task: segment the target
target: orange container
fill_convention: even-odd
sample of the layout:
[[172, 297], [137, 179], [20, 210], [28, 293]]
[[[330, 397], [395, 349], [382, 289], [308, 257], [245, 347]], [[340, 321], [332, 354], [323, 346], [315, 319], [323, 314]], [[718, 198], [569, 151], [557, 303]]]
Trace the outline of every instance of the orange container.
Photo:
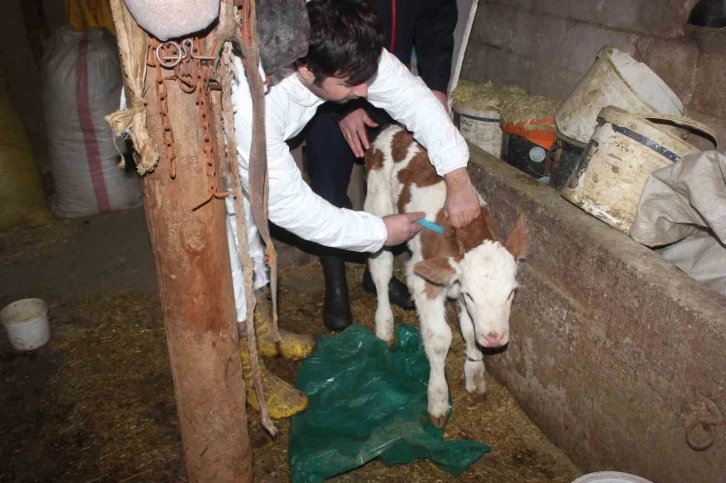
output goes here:
[[522, 137], [547, 150], [550, 150], [556, 138], [555, 124], [554, 117], [539, 119], [534, 119], [518, 123], [502, 123], [501, 127], [504, 132]]

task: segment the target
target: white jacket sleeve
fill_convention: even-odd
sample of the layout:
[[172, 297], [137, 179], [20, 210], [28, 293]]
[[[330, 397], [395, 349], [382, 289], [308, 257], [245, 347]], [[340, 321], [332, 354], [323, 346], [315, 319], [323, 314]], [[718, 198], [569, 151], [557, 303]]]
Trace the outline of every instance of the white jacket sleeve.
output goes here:
[[469, 155], [468, 147], [464, 139], [455, 127], [444, 108], [421, 79], [415, 76], [393, 55], [384, 48], [379, 61], [378, 75], [369, 88], [368, 101], [377, 107], [384, 109], [397, 121], [403, 124], [428, 151], [429, 157], [438, 174], [442, 176], [456, 169], [467, 166]]
[[312, 191], [302, 178], [301, 173], [289, 151], [287, 144], [280, 138], [268, 135], [269, 205], [269, 217], [271, 222], [305, 239], [329, 247], [347, 249], [360, 252], [375, 252], [381, 249], [387, 237], [386, 227], [380, 218], [365, 212], [359, 212], [335, 207]]
[[[375, 252], [381, 249], [387, 237], [387, 230], [381, 218], [368, 213], [337, 208], [315, 194], [304, 181], [284, 139], [284, 119], [286, 115], [284, 107], [284, 99], [272, 99], [268, 96], [266, 104], [266, 128], [269, 186], [269, 199], [268, 212], [270, 221], [302, 238], [325, 246], [363, 252]], [[251, 111], [249, 116], [235, 116], [236, 132], [240, 157], [240, 172], [245, 188], [249, 188], [249, 178], [248, 163], [251, 144]], [[245, 111], [243, 103], [237, 102], [237, 114]]]

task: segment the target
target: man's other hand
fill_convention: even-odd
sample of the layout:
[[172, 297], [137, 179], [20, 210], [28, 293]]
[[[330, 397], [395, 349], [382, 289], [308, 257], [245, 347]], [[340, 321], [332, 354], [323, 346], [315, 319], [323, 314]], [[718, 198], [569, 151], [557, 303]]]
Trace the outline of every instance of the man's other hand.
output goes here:
[[480, 212], [480, 206], [478, 197], [472, 185], [466, 168], [459, 168], [449, 173], [444, 176], [447, 188], [447, 195], [445, 203], [445, 213], [452, 223], [455, 228], [460, 228], [466, 226], [479, 216]]
[[444, 107], [444, 108], [448, 114], [449, 110], [448, 97], [446, 93], [441, 91], [433, 90], [432, 91], [432, 92], [437, 99]]
[[339, 122], [339, 126], [346, 141], [356, 157], [361, 158], [370, 147], [365, 128], [365, 126], [374, 127], [379, 126], [368, 115], [362, 107], [353, 111], [345, 117]]

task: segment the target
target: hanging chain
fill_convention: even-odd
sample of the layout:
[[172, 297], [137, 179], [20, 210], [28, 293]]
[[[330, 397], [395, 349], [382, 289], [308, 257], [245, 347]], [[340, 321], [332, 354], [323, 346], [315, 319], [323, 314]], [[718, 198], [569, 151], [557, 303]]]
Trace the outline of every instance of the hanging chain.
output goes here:
[[[222, 198], [230, 194], [226, 192], [218, 192], [217, 168], [220, 154], [214, 145], [216, 141], [216, 133], [213, 119], [210, 89], [221, 89], [219, 83], [212, 78], [212, 69], [202, 63], [216, 60], [218, 52], [221, 48], [221, 42], [215, 42], [209, 55], [202, 55], [205, 45], [204, 38], [187, 38], [180, 43], [169, 41], [162, 43], [155, 39], [150, 39], [147, 62], [149, 66], [154, 67], [156, 72], [156, 89], [162, 126], [166, 157], [170, 165], [170, 174], [173, 179], [176, 175], [176, 154], [174, 148], [174, 137], [168, 113], [168, 81], [176, 81], [183, 92], [189, 94], [195, 94], [195, 103], [198, 109], [198, 116], [202, 139], [202, 154], [207, 182], [207, 197], [193, 208], [194, 211], [214, 198]], [[162, 70], [171, 71], [170, 75], [164, 76]]]
[[171, 179], [176, 177], [176, 154], [174, 148], [174, 136], [168, 113], [168, 90], [166, 84], [166, 80], [163, 76], [161, 66], [161, 62], [155, 61], [162, 45], [156, 40], [150, 38], [147, 59], [147, 65], [155, 68], [156, 74], [155, 88], [158, 101], [159, 111], [161, 119], [166, 158], [169, 165]]
[[227, 192], [221, 193], [217, 191], [218, 187], [218, 181], [216, 169], [220, 155], [214, 145], [216, 141], [216, 133], [214, 130], [214, 123], [211, 122], [212, 117], [211, 94], [205, 74], [205, 70], [202, 65], [202, 60], [199, 55], [200, 47], [200, 43], [203, 47], [203, 40], [199, 39], [192, 47], [192, 57], [191, 61], [193, 74], [196, 80], [196, 102], [198, 109], [198, 113], [202, 135], [202, 147], [208, 184], [208, 197], [193, 209], [196, 209], [205, 204], [214, 197], [220, 198], [230, 195]]

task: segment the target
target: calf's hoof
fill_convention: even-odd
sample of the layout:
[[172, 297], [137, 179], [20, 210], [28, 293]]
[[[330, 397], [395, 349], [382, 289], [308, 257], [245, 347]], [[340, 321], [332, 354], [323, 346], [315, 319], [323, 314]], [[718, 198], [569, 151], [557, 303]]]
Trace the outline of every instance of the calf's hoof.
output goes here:
[[385, 338], [381, 337], [377, 337], [380, 339], [385, 343], [389, 350], [390, 349], [393, 347], [393, 346], [396, 340], [395, 337]]
[[443, 429], [446, 423], [448, 414], [444, 414], [446, 415], [436, 416], [430, 415], [430, 417], [432, 424], [436, 427], [440, 429]]
[[388, 339], [382, 339], [385, 343], [389, 350], [392, 348], [396, 340], [393, 336], [392, 338]]
[[474, 394], [485, 395], [486, 389], [485, 368], [483, 362], [479, 361], [473, 361], [467, 360], [465, 364], [465, 374], [466, 388], [467, 392]]
[[384, 341], [390, 350], [393, 345], [395, 341], [394, 328], [394, 323], [392, 317], [389, 319], [384, 319], [380, 322], [376, 321], [376, 332], [375, 330], [376, 337]]

